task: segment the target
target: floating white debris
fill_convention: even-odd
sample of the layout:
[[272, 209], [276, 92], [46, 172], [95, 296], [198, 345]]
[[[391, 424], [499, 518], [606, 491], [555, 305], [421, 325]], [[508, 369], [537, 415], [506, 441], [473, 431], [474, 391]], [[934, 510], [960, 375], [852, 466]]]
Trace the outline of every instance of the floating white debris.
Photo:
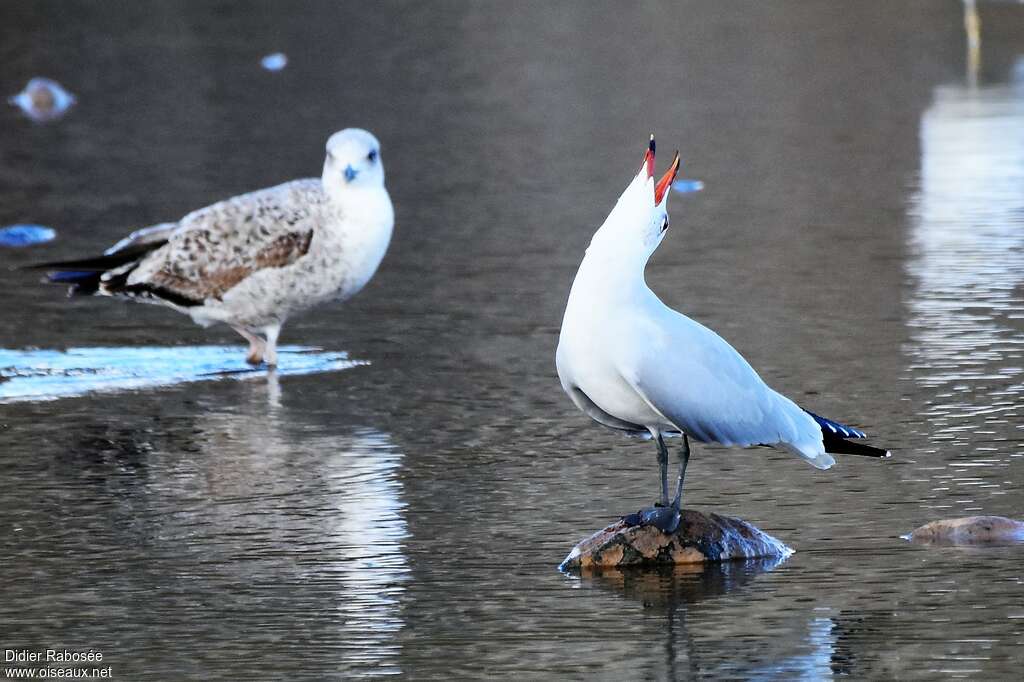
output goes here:
[[279, 52], [266, 55], [261, 60], [261, 65], [265, 70], [272, 71], [279, 71], [286, 67], [288, 62], [288, 57], [284, 54]]
[[672, 183], [672, 188], [678, 192], [683, 193], [691, 193], [700, 191], [704, 188], [704, 184], [701, 180], [681, 179]]
[[76, 101], [74, 96], [55, 81], [50, 79], [37, 77], [30, 80], [23, 90], [15, 96], [9, 98], [9, 103], [20, 108], [24, 113], [36, 122], [46, 122], [61, 118]]
[[51, 228], [39, 225], [29, 224], [18, 224], [0, 228], [0, 246], [13, 247], [23, 247], [47, 242], [53, 240], [57, 232]]

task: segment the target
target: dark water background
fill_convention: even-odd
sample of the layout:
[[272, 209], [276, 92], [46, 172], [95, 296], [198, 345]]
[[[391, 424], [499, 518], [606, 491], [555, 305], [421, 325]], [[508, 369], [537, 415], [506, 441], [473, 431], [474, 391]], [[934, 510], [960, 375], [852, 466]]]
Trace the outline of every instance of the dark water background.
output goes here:
[[[0, 648], [100, 650], [117, 679], [329, 679], [401, 673], [414, 678], [516, 677], [820, 679], [847, 673], [859, 678], [1016, 678], [1024, 655], [1023, 549], [925, 549], [897, 537], [935, 517], [1024, 513], [1021, 401], [1024, 383], [1024, 7], [981, 3], [981, 60], [971, 74], [960, 2], [467, 3], [7, 2], [0, 4], [0, 87], [11, 95], [35, 74], [56, 78], [80, 98], [68, 118], [34, 125], [12, 108], [0, 110], [0, 224], [41, 223], [60, 231], [51, 245], [0, 253], [0, 349], [130, 348], [239, 343], [228, 329], [202, 330], [171, 312], [101, 300], [68, 300], [13, 266], [102, 249], [133, 228], [170, 219], [224, 196], [318, 173], [327, 134], [352, 124], [379, 135], [397, 218], [393, 244], [376, 278], [357, 299], [293, 321], [282, 341], [343, 352], [372, 364], [329, 373], [193, 383], [0, 406]], [[705, 192], [671, 198], [672, 230], [647, 271], [649, 283], [667, 302], [721, 332], [776, 387], [818, 412], [862, 426], [896, 455], [886, 462], [847, 458], [826, 473], [774, 451], [698, 448], [687, 479], [690, 506], [743, 516], [798, 549], [785, 563], [577, 578], [554, 568], [577, 539], [653, 499], [657, 479], [652, 448], [593, 426], [563, 397], [552, 362], [562, 308], [583, 249], [635, 169], [651, 130], [666, 151], [681, 148], [686, 175], [706, 181]], [[279, 50], [291, 60], [278, 74], [259, 69], [259, 58]]]

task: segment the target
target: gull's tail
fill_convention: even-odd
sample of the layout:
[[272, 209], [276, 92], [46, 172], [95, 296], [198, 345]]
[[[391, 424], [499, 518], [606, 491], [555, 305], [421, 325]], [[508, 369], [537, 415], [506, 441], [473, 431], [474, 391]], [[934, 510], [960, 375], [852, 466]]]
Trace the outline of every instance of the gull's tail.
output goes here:
[[891, 453], [887, 450], [851, 441], [850, 439], [859, 439], [866, 438], [867, 434], [859, 430], [822, 417], [804, 409], [821, 427], [825, 452], [832, 454], [848, 454], [884, 458], [890, 457]]
[[[91, 295], [97, 293], [103, 284], [105, 289], [111, 285], [124, 284], [116, 280], [124, 279], [137, 262], [148, 253], [167, 242], [165, 240], [123, 249], [91, 258], [52, 262], [29, 265], [26, 269], [45, 270], [48, 283], [69, 284], [69, 295]], [[104, 281], [104, 275], [119, 268], [118, 277]]]

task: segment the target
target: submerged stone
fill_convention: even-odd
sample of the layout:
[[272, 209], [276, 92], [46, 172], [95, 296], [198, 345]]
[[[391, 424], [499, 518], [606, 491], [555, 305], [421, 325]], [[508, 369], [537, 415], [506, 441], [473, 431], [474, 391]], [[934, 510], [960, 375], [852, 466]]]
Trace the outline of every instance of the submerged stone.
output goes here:
[[998, 516], [973, 516], [933, 521], [918, 528], [904, 538], [919, 544], [972, 545], [1024, 543], [1024, 522]]
[[58, 83], [50, 78], [37, 78], [30, 80], [23, 90], [15, 96], [9, 98], [9, 103], [20, 108], [25, 114], [35, 121], [44, 122], [55, 120], [63, 116], [75, 102], [75, 97]]
[[739, 560], [785, 558], [794, 551], [780, 541], [741, 519], [684, 509], [679, 527], [673, 534], [666, 534], [652, 526], [629, 526], [621, 519], [577, 544], [559, 567], [563, 570], [577, 569], [690, 564]]

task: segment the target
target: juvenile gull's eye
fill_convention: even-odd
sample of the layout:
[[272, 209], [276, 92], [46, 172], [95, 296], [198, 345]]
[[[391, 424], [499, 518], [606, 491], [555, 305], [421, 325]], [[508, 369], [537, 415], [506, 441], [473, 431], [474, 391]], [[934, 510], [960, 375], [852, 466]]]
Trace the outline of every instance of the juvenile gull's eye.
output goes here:
[[376, 161], [378, 154], [377, 150], [372, 150], [368, 153], [367, 158], [367, 160], [372, 163]]

